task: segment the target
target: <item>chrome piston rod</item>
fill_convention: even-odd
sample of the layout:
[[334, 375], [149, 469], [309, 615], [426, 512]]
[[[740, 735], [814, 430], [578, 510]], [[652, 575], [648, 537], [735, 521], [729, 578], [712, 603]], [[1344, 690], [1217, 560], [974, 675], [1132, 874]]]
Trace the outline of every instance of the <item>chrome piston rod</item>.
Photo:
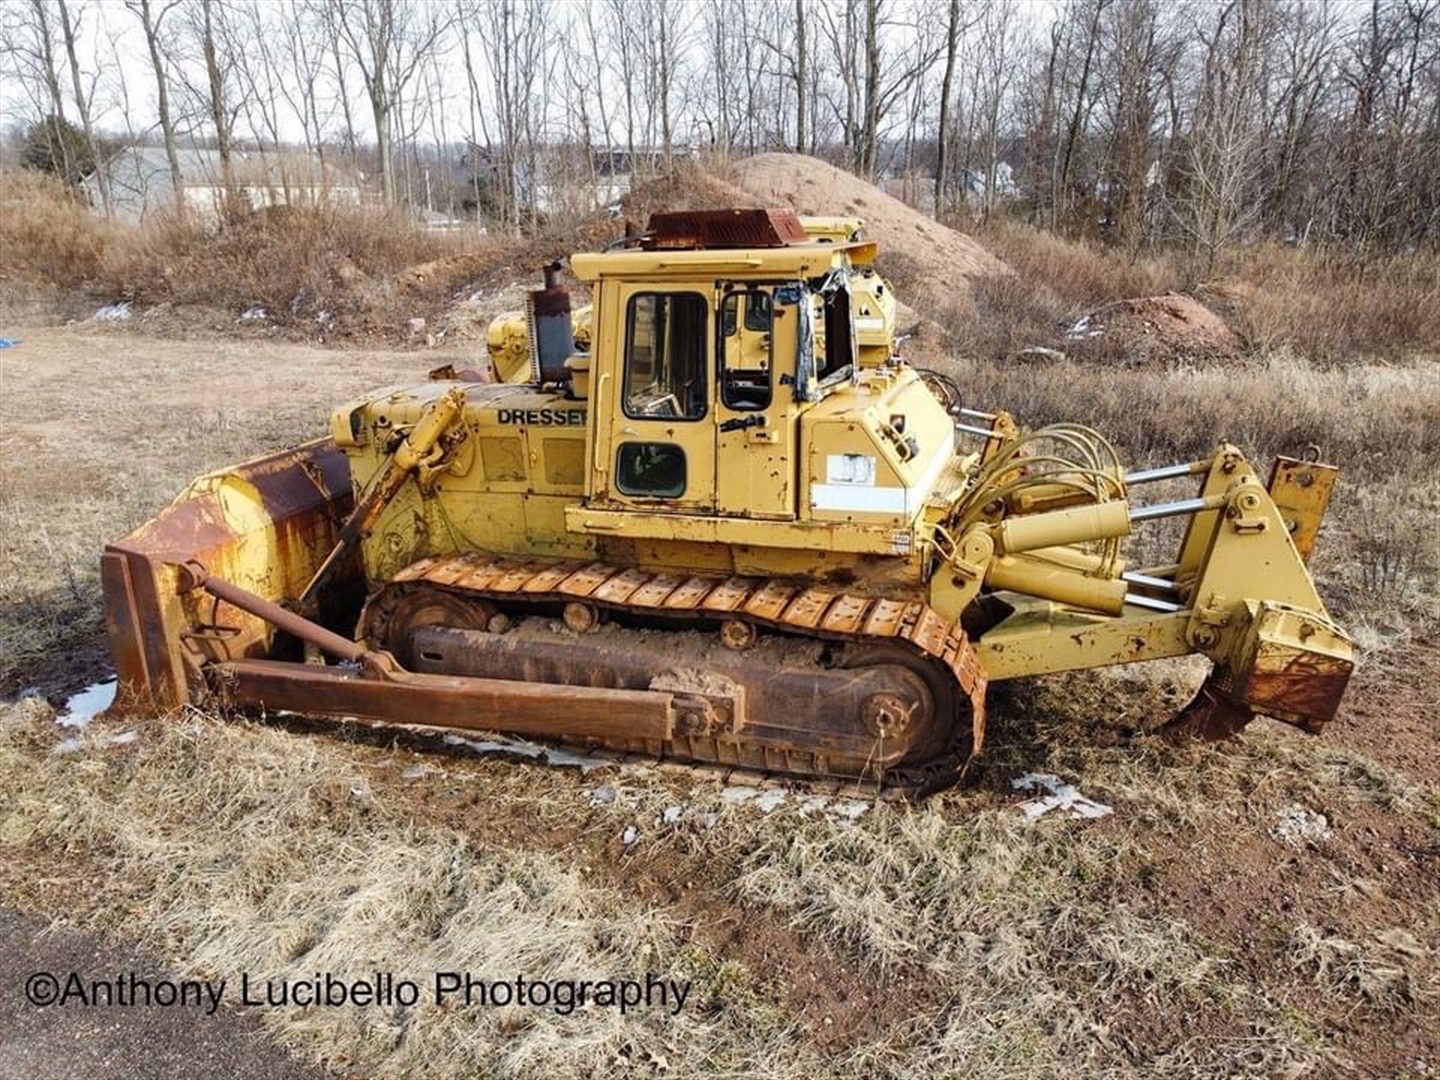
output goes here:
[[1203, 511], [1219, 509], [1225, 505], [1227, 499], [1223, 494], [1130, 508], [1129, 517], [1132, 522], [1195, 514]]
[[955, 425], [956, 430], [974, 434], [986, 437], [996, 437], [997, 433], [992, 428], [982, 428], [977, 426], [957, 423]]
[[1178, 592], [1178, 585], [1172, 580], [1137, 572], [1124, 572], [1121, 577], [1128, 583], [1168, 592]]
[[1208, 461], [1193, 462], [1136, 471], [1125, 475], [1125, 484], [1130, 485], [1199, 474], [1208, 471], [1212, 463]]
[[1182, 610], [1181, 604], [1131, 593], [1127, 593], [1124, 598], [1125, 604], [1143, 608], [1170, 613]]

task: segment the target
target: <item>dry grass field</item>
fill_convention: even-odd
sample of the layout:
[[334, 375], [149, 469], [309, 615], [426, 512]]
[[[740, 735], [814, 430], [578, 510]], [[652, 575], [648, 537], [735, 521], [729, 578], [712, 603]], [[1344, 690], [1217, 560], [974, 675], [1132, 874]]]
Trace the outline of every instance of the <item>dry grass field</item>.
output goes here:
[[[1440, 785], [1435, 516], [1440, 507], [1440, 371], [1424, 364], [1324, 369], [1273, 357], [1226, 369], [1095, 371], [1084, 366], [950, 362], [975, 403], [1008, 405], [1031, 421], [1081, 417], [1115, 436], [1127, 453], [1158, 464], [1230, 434], [1263, 454], [1314, 440], [1348, 469], [1316, 562], [1324, 593], [1366, 649], [1342, 718], [1318, 739], [1263, 721], [1231, 744], [1172, 747], [1146, 736], [1197, 681], [1194, 664], [1169, 664], [1040, 680], [996, 693], [985, 768], [973, 784], [914, 806], [876, 804], [856, 820], [804, 813], [798, 796], [770, 812], [726, 799], [718, 777], [627, 768], [581, 771], [482, 758], [433, 738], [347, 727], [332, 732], [191, 711], [159, 721], [94, 723], [71, 753], [44, 698], [12, 696], [34, 687], [55, 701], [90, 680], [101, 662], [95, 553], [154, 510], [191, 474], [313, 435], [337, 400], [460, 356], [442, 351], [331, 351], [274, 341], [162, 340], [135, 333], [27, 326], [0, 359], [0, 643], [6, 703], [0, 711], [0, 903], [147, 944], [182, 974], [428, 973], [447, 967], [537, 978], [668, 972], [694, 981], [692, 999], [678, 1015], [470, 1008], [266, 1009], [263, 1021], [286, 1046], [342, 1076], [547, 1076], [1420, 1077], [1440, 1066]], [[1054, 771], [1115, 811], [1099, 821], [1023, 817], [1009, 781], [1029, 771]], [[1285, 821], [1323, 813], [1326, 828], [1286, 839]]]

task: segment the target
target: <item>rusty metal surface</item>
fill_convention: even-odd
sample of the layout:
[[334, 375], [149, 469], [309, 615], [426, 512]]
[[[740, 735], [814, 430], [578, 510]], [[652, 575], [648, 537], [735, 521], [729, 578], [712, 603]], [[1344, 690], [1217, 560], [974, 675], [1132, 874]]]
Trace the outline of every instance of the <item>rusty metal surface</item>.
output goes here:
[[[345, 457], [329, 440], [319, 440], [203, 477], [156, 516], [105, 549], [100, 562], [106, 630], [119, 681], [119, 703], [133, 712], [156, 713], [179, 707], [206, 689], [201, 669], [204, 662], [270, 654], [274, 642], [272, 624], [201, 594], [185, 595], [177, 564], [196, 559], [218, 576], [273, 602], [293, 601], [331, 547], [352, 500]], [[346, 565], [331, 600], [355, 590], [358, 566]], [[326, 604], [321, 619], [334, 614]]]
[[[869, 663], [857, 668], [781, 665], [766, 648], [736, 654], [711, 640], [704, 655], [691, 655], [666, 638], [632, 630], [577, 637], [526, 626], [501, 634], [433, 626], [416, 630], [410, 635], [415, 671], [570, 686], [639, 690], [687, 688], [693, 693], [723, 704], [709, 725], [680, 724], [676, 735], [728, 738], [735, 743], [817, 755], [820, 773], [857, 775], [892, 767], [919, 749], [932, 755], [945, 747], [949, 718], [940, 724], [933, 692], [901, 663]], [[884, 738], [857, 721], [876, 700], [897, 704], [904, 717], [884, 733]]]
[[335, 667], [267, 660], [242, 660], [213, 665], [209, 670], [215, 691], [231, 704], [306, 714], [338, 715], [424, 726], [488, 730], [500, 729], [541, 737], [616, 739], [620, 738], [669, 739], [681, 702], [671, 693], [571, 687], [477, 678], [398, 672], [383, 680]]
[[1289, 531], [1291, 540], [1302, 560], [1308, 563], [1339, 472], [1335, 466], [1281, 456], [1275, 460], [1267, 488]]
[[647, 230], [647, 246], [660, 249], [723, 249], [784, 247], [790, 244], [809, 242], [809, 237], [796, 214], [788, 209], [728, 209], [720, 210], [652, 213]]
[[1237, 696], [1256, 711], [1295, 723], [1316, 733], [1336, 714], [1353, 670], [1353, 660], [1275, 644], [1268, 644], [1259, 651]]
[[[472, 554], [423, 559], [395, 577], [396, 583], [423, 582], [479, 594], [524, 592], [528, 600], [563, 600], [581, 596], [622, 608], [661, 608], [670, 612], [720, 615], [741, 611], [760, 623], [814, 633], [829, 620], [837, 636], [902, 639], [923, 654], [946, 663], [968, 695], [983, 687], [984, 677], [963, 630], [922, 603], [839, 593], [759, 578], [695, 574], [672, 588], [676, 576], [595, 562], [578, 568], [547, 589], [526, 588], [526, 581], [555, 581], [558, 570], [569, 564], [559, 560], [511, 560]], [[627, 602], [645, 589], [652, 590], [640, 606]], [[657, 604], [655, 597], [662, 589], [669, 590]], [[786, 596], [792, 599], [772, 615]]]
[[198, 588], [301, 639], [340, 659], [360, 661], [366, 650], [358, 642], [343, 637], [300, 615], [228, 582], [212, 576], [198, 562], [190, 561], [182, 566], [181, 588], [184, 593]]

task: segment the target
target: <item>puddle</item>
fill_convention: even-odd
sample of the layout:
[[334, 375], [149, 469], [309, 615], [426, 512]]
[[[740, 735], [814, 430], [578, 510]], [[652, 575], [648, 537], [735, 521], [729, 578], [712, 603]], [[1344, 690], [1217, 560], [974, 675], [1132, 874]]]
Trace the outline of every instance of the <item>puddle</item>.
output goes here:
[[56, 723], [64, 727], [83, 728], [96, 716], [113, 703], [117, 687], [117, 681], [114, 677], [93, 685], [71, 696], [57, 717]]

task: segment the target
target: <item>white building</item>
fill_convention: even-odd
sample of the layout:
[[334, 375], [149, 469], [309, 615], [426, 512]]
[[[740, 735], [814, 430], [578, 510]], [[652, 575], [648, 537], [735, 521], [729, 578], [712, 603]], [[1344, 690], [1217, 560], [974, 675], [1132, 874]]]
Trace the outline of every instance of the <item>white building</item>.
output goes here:
[[[231, 160], [235, 197], [252, 210], [279, 205], [358, 204], [362, 198], [358, 176], [320, 161], [316, 155], [290, 151], [268, 152], [234, 151]], [[109, 185], [112, 205], [117, 216], [138, 222], [157, 214], [173, 213], [175, 206], [173, 178], [166, 150], [160, 146], [128, 146], [113, 153], [101, 165]], [[218, 149], [186, 147], [177, 149], [186, 209], [204, 220], [217, 219], [225, 200], [224, 172]], [[83, 179], [93, 207], [102, 205], [100, 185], [95, 172]]]

